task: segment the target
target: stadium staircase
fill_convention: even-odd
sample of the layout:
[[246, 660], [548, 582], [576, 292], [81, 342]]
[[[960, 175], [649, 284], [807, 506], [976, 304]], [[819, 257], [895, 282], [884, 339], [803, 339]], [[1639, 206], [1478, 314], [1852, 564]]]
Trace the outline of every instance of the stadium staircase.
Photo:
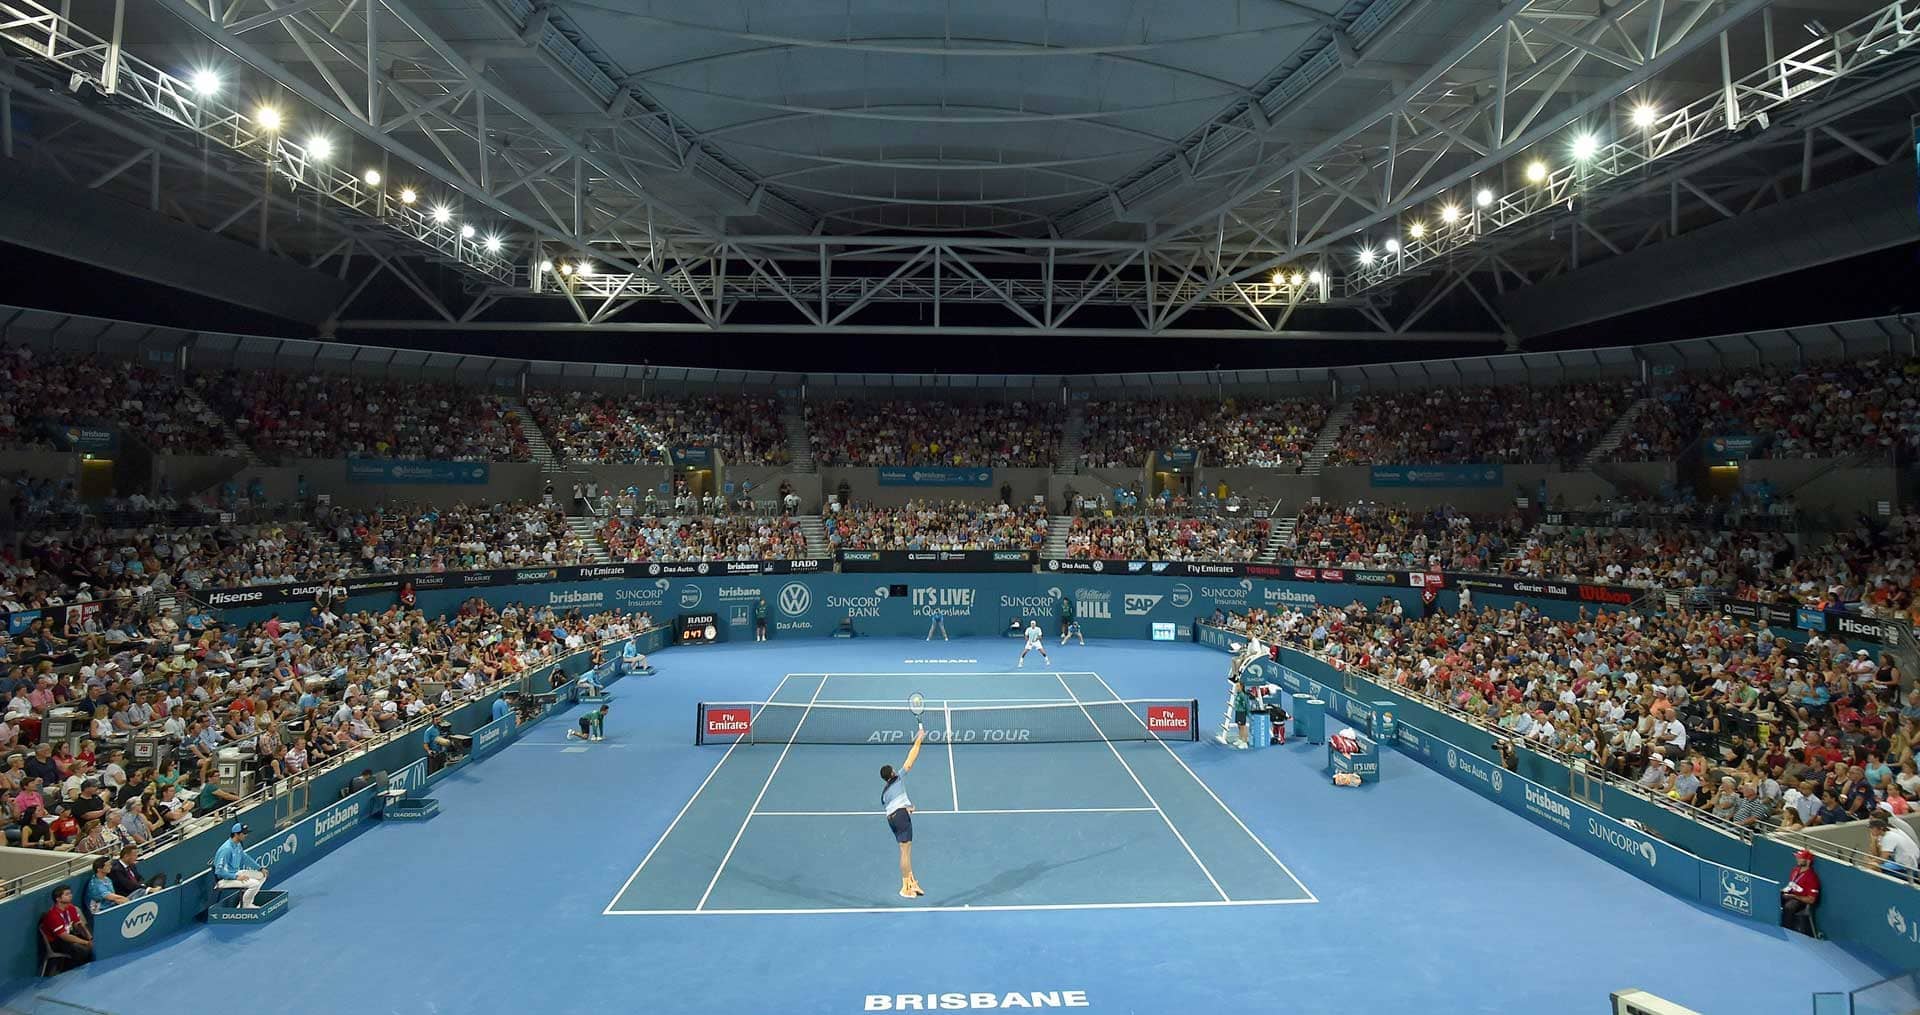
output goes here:
[[1041, 557], [1048, 559], [1058, 559], [1067, 557], [1067, 541], [1072, 519], [1067, 515], [1050, 515], [1048, 521], [1048, 532], [1042, 548]]
[[570, 515], [566, 519], [571, 533], [583, 544], [583, 553], [587, 562], [597, 564], [613, 563], [613, 558], [599, 534], [600, 517], [592, 514], [582, 515]]
[[781, 417], [791, 458], [789, 465], [791, 471], [801, 474], [812, 474], [818, 471], [810, 440], [810, 432], [803, 413], [787, 410]]
[[1085, 426], [1084, 403], [1072, 402], [1062, 428], [1060, 440], [1056, 448], [1053, 471], [1053, 475], [1078, 475], [1084, 450], [1084, 432]]
[[1321, 474], [1327, 460], [1337, 444], [1341, 435], [1354, 413], [1354, 403], [1350, 400], [1345, 400], [1336, 405], [1330, 413], [1317, 438], [1303, 462], [1301, 475], [1316, 476]]
[[1297, 513], [1271, 518], [1266, 541], [1257, 560], [1262, 563], [1274, 563], [1279, 561], [1281, 552], [1293, 546], [1298, 523]]
[[797, 526], [805, 538], [809, 556], [818, 559], [825, 559], [831, 555], [823, 521], [819, 515], [803, 514], [796, 519]]
[[1597, 464], [1607, 461], [1610, 455], [1621, 446], [1637, 420], [1651, 404], [1651, 397], [1642, 397], [1627, 407], [1598, 442], [1590, 450], [1583, 461], [1583, 467], [1591, 469]]
[[528, 445], [532, 460], [539, 465], [542, 474], [557, 474], [567, 471], [557, 456], [547, 438], [523, 400], [516, 398], [507, 403], [515, 414], [522, 434]]

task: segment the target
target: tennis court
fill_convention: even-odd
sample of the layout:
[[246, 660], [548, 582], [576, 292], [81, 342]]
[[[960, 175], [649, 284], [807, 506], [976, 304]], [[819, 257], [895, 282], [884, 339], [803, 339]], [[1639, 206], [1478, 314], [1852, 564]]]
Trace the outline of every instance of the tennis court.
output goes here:
[[[1015, 910], [1286, 905], [1318, 901], [1308, 889], [1183, 762], [1168, 740], [1188, 741], [1207, 723], [1193, 700], [1125, 701], [1095, 671], [1018, 673], [788, 673], [765, 702], [702, 703], [689, 734], [717, 755], [714, 767], [603, 911], [608, 915], [800, 914], [899, 911]], [[899, 898], [895, 850], [879, 808], [879, 766], [904, 759], [915, 723], [905, 701], [913, 690], [925, 695], [929, 738], [909, 779], [915, 807], [915, 868], [929, 895], [916, 901]]]

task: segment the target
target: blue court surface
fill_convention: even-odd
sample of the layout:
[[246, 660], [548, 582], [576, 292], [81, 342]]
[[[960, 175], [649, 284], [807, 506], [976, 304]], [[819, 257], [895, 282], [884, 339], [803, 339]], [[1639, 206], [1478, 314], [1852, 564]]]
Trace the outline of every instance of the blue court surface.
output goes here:
[[[1054, 664], [1015, 669], [1016, 642], [864, 640], [677, 648], [658, 655], [659, 676], [619, 682], [604, 743], [568, 741], [556, 720], [434, 788], [443, 813], [431, 823], [375, 826], [283, 884], [294, 900], [287, 917], [260, 928], [202, 928], [125, 959], [98, 963], [29, 990], [117, 1015], [198, 1015], [212, 991], [244, 984], [245, 1007], [291, 1013], [790, 1012], [1065, 1007], [1118, 1014], [1240, 1008], [1309, 1012], [1604, 1012], [1609, 990], [1642, 987], [1710, 1015], [1802, 1015], [1812, 992], [1857, 988], [1883, 975], [1831, 945], [1729, 918], [1669, 896], [1390, 751], [1377, 786], [1335, 790], [1320, 769], [1324, 752], [1297, 744], [1237, 753], [1208, 742], [1224, 702], [1226, 657], [1191, 645], [1049, 646]], [[879, 810], [879, 766], [904, 759], [909, 692], [924, 693], [930, 741], [908, 781], [916, 805], [914, 861], [926, 898], [900, 899], [896, 847]], [[696, 745], [697, 702], [760, 702], [749, 739]], [[1130, 699], [1199, 700], [1199, 743], [1153, 736]], [[976, 731], [1023, 724], [1062, 742], [993, 742]], [[872, 727], [874, 743], [823, 743]]]

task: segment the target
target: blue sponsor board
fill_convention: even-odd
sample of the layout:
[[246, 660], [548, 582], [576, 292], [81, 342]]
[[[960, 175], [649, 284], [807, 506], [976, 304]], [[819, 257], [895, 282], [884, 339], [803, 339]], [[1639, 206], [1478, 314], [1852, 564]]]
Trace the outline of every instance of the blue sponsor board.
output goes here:
[[347, 461], [347, 478], [350, 483], [476, 485], [488, 483], [490, 476], [490, 466], [483, 462], [416, 461], [354, 458]]
[[44, 614], [39, 610], [22, 610], [6, 614], [7, 628], [9, 635], [18, 635], [28, 630], [33, 621], [41, 618]]
[[671, 450], [672, 463], [677, 466], [697, 466], [702, 467], [714, 465], [713, 448], [701, 446], [691, 447], [676, 447]]
[[1485, 488], [1502, 486], [1504, 481], [1504, 466], [1496, 464], [1468, 464], [1464, 465], [1396, 465], [1372, 466], [1370, 473], [1370, 484], [1375, 487], [1440, 487]]
[[1800, 607], [1795, 609], [1794, 622], [1796, 628], [1804, 631], [1825, 633], [1827, 626], [1826, 614], [1822, 610]]
[[1708, 437], [1706, 445], [1707, 456], [1714, 459], [1736, 460], [1751, 457], [1762, 449], [1766, 442], [1763, 437], [1740, 434], [1719, 434]]
[[277, 882], [308, 865], [359, 831], [370, 818], [375, 787], [369, 786], [336, 803], [323, 808], [287, 829], [268, 835], [248, 844], [248, 852], [264, 867], [271, 868], [273, 878]]
[[94, 958], [105, 959], [128, 953], [158, 942], [171, 934], [192, 924], [208, 906], [213, 879], [211, 871], [202, 872], [165, 889], [139, 896], [126, 903], [103, 910], [93, 916]]
[[1186, 448], [1171, 448], [1158, 451], [1158, 464], [1163, 467], [1182, 468], [1188, 468], [1194, 466], [1197, 461], [1197, 453], [1194, 449]]
[[66, 425], [54, 424], [44, 429], [61, 450], [85, 454], [106, 454], [117, 450], [120, 438], [119, 431], [108, 427], [80, 425]]
[[953, 486], [982, 487], [991, 486], [994, 471], [990, 468], [922, 467], [882, 467], [877, 469], [877, 483], [882, 486]]

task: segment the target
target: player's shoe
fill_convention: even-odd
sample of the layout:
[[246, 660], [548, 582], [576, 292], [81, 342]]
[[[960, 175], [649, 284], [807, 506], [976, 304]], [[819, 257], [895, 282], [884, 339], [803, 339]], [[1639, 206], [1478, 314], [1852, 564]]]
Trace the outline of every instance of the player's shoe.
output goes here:
[[1235, 740], [1233, 744], [1234, 749], [1241, 750], [1249, 749], [1249, 742], [1242, 740]]
[[1019, 668], [1024, 668], [1024, 658], [1017, 660], [1016, 667]]
[[915, 894], [907, 887], [903, 886], [899, 893], [900, 897], [910, 899], [916, 898]]

